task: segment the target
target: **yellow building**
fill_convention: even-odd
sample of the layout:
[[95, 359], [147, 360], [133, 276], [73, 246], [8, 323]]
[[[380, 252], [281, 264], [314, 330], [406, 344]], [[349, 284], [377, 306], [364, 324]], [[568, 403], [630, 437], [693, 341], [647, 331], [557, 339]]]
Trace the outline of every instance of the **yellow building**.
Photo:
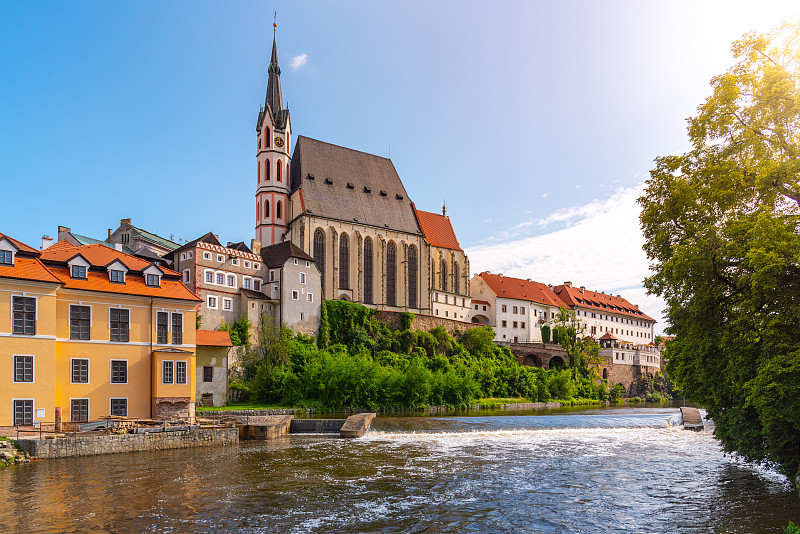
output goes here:
[[8, 364], [0, 366], [0, 384], [5, 384], [0, 395], [0, 426], [61, 420], [75, 422], [94, 420], [110, 415], [158, 419], [190, 418], [194, 415], [195, 393], [195, 334], [197, 297], [183, 285], [178, 273], [103, 245], [74, 246], [66, 241], [61, 241], [41, 252], [0, 233], [0, 310], [8, 309], [9, 313], [0, 312], [0, 357]]

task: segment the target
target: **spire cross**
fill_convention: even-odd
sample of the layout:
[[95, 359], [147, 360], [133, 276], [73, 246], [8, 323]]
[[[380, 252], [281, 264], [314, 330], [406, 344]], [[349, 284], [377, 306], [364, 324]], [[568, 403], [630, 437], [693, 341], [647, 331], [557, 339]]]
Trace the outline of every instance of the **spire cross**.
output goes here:
[[274, 33], [276, 33], [277, 23], [277, 13], [275, 10], [274, 15], [273, 29]]

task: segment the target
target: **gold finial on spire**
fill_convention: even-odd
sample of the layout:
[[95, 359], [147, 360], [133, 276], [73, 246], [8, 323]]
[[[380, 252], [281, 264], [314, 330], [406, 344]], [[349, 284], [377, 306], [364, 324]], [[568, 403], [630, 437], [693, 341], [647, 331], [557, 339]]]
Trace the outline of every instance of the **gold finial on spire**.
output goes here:
[[277, 24], [277, 13], [275, 10], [274, 14], [273, 31], [276, 32]]

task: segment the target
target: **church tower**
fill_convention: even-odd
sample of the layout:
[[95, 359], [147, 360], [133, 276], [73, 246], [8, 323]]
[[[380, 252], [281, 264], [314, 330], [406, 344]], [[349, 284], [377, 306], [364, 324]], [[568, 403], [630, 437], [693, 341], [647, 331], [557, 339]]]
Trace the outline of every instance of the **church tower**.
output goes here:
[[265, 105], [259, 111], [256, 129], [257, 137], [257, 187], [255, 195], [256, 199], [256, 225], [255, 238], [264, 246], [281, 242], [287, 232], [290, 185], [290, 175], [289, 171], [291, 143], [291, 133], [289, 110], [283, 107], [275, 33], [277, 24], [273, 24], [274, 34], [271, 60], [268, 69], [268, 79]]

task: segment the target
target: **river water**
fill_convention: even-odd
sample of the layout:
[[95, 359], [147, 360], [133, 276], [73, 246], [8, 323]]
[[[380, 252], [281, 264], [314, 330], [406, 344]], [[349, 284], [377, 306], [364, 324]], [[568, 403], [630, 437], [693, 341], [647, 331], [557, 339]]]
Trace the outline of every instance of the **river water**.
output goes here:
[[363, 439], [343, 440], [328, 436], [295, 436], [271, 442], [244, 442], [238, 446], [181, 450], [42, 461], [0, 470], [0, 491], [6, 502], [0, 509], [0, 532], [121, 532], [358, 533], [362, 532], [467, 533], [584, 533], [625, 532], [648, 533], [780, 533], [789, 520], [800, 523], [800, 501], [782, 476], [726, 458], [711, 435], [666, 427], [666, 419], [678, 411], [674, 408], [621, 408], [429, 417], [380, 417]]

